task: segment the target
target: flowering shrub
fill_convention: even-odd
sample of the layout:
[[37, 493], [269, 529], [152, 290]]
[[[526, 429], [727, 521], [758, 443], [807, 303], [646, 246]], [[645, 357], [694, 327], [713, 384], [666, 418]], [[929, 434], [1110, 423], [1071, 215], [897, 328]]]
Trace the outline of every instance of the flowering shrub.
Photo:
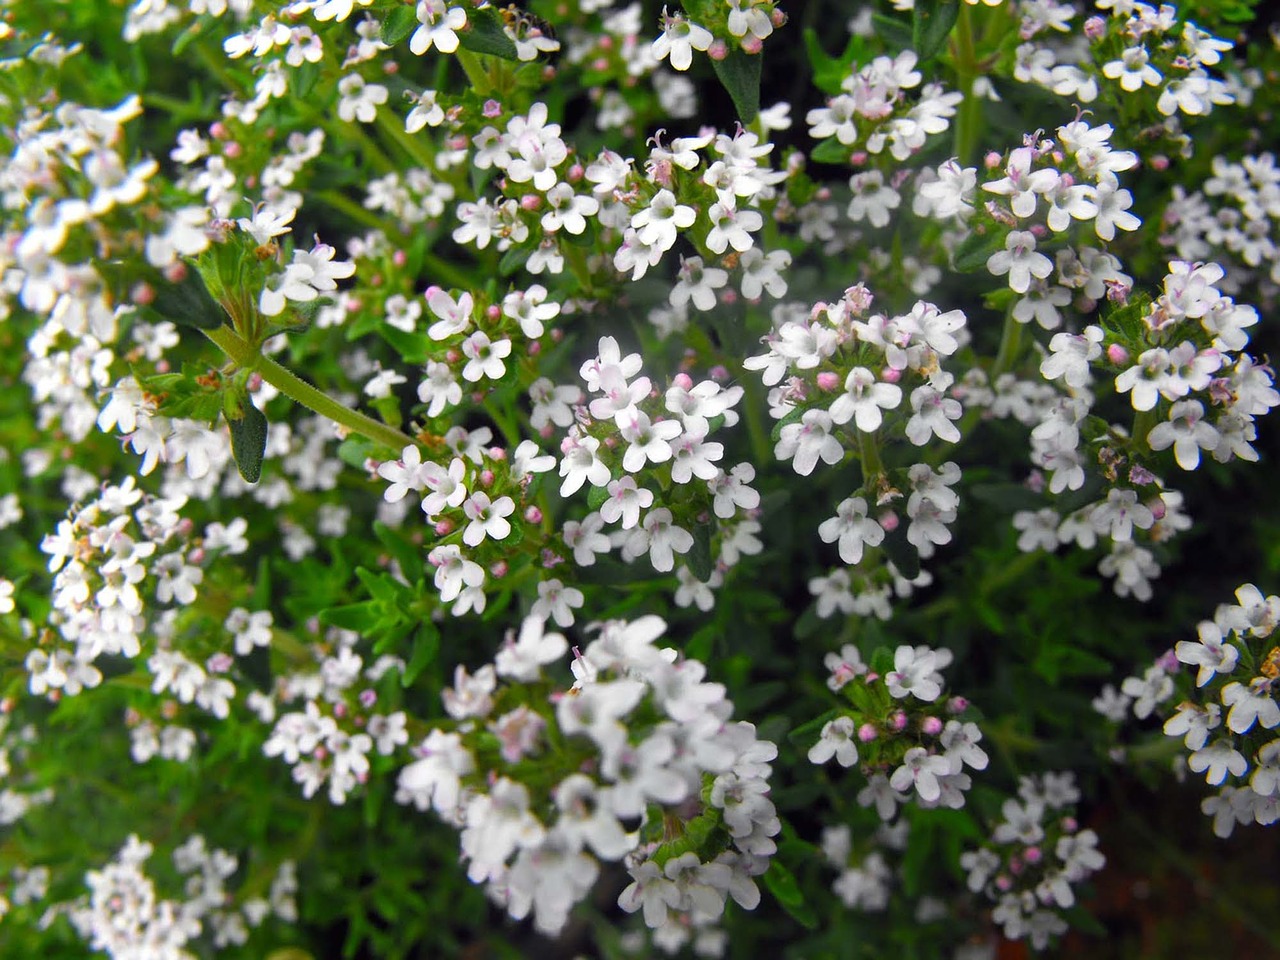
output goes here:
[[1194, 829], [1223, 838], [1280, 820], [1279, 688], [1276, 510], [1260, 462], [1276, 448], [1267, 415], [1278, 405], [1266, 318], [1280, 294], [1280, 172], [1272, 152], [1280, 45], [1242, 0], [1155, 7], [1129, 0], [779, 4], [769, 0], [684, 0], [682, 9], [608, 0], [140, 0], [115, 5], [56, 0], [0, 6], [0, 206], [0, 925], [15, 955], [134, 958], [749, 955], [995, 957], [1001, 937], [1040, 951], [1107, 930], [1099, 887], [1149, 782], [1203, 773], [1211, 791], [1159, 799], [1206, 813]]

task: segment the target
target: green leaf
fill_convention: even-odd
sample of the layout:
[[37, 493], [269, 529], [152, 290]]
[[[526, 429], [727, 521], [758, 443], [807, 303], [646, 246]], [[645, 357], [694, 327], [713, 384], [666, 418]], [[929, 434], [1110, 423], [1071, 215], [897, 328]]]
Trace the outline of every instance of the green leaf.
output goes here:
[[339, 459], [350, 466], [363, 470], [372, 450], [377, 446], [375, 442], [363, 437], [353, 435], [344, 440], [339, 446], [337, 451]]
[[429, 622], [424, 622], [414, 637], [412, 650], [401, 681], [403, 687], [410, 687], [430, 663], [434, 661], [439, 651], [440, 637], [438, 629]]
[[343, 605], [322, 611], [319, 616], [321, 623], [365, 634], [374, 630], [383, 620], [382, 606], [375, 601], [363, 601], [356, 603]]
[[814, 912], [805, 900], [799, 885], [791, 871], [775, 858], [762, 878], [766, 887], [789, 914], [802, 925], [811, 930], [818, 928], [818, 920]]
[[1004, 246], [1004, 236], [992, 233], [989, 227], [986, 234], [976, 232], [970, 233], [956, 248], [953, 255], [953, 267], [960, 272], [972, 272], [985, 269], [988, 258]]
[[381, 522], [374, 522], [373, 529], [376, 537], [399, 564], [401, 570], [410, 582], [419, 582], [423, 575], [423, 565], [421, 551], [400, 533]]
[[711, 552], [711, 536], [714, 525], [710, 522], [696, 524], [692, 532], [693, 536], [693, 544], [689, 552], [685, 555], [684, 560], [690, 572], [695, 578], [704, 583], [711, 578], [714, 568]]
[[912, 47], [913, 41], [913, 31], [912, 27], [899, 19], [880, 14], [872, 14], [872, 26], [876, 33], [893, 52], [904, 50]]
[[513, 247], [504, 254], [499, 263], [498, 270], [501, 276], [509, 276], [521, 269], [530, 257], [533, 251], [526, 247]]
[[305, 100], [314, 88], [321, 75], [321, 68], [319, 64], [308, 61], [304, 61], [301, 66], [295, 69], [292, 76], [292, 92], [300, 100]]
[[832, 708], [817, 717], [800, 725], [792, 730], [787, 735], [788, 739], [797, 747], [806, 750], [811, 747], [820, 735], [822, 728], [842, 713], [838, 710]]
[[188, 269], [183, 279], [177, 283], [158, 283], [155, 287], [155, 296], [149, 308], [159, 315], [177, 324], [203, 329], [215, 329], [223, 325], [226, 315], [222, 308], [210, 295], [200, 275], [196, 270]]
[[240, 418], [227, 420], [230, 429], [233, 455], [242, 478], [249, 483], [256, 483], [260, 479], [268, 432], [268, 422], [266, 416], [250, 402], [246, 401]]
[[960, 0], [915, 0], [913, 11], [912, 36], [912, 46], [918, 54], [921, 62], [931, 59], [941, 51], [959, 15]]
[[815, 162], [837, 165], [849, 164], [854, 148], [841, 143], [836, 137], [830, 137], [820, 142], [810, 153], [810, 159]]
[[591, 485], [588, 491], [587, 502], [589, 510], [594, 511], [598, 511], [603, 504], [609, 499], [609, 495], [607, 486], [597, 486]]
[[432, 341], [427, 334], [407, 332], [383, 323], [378, 328], [379, 335], [395, 348], [404, 362], [412, 364], [421, 364], [425, 362], [431, 350]]
[[405, 40], [420, 24], [416, 15], [416, 6], [402, 5], [392, 9], [381, 25], [380, 36], [381, 41], [389, 46], [393, 47]]
[[476, 9], [468, 9], [467, 16], [469, 29], [464, 30], [458, 34], [460, 46], [475, 53], [492, 55], [511, 60], [519, 60], [515, 44], [503, 29], [504, 25], [498, 12], [493, 6]]
[[750, 123], [759, 113], [760, 90], [762, 66], [762, 54], [749, 55], [739, 48], [735, 48], [722, 60], [712, 60], [713, 68], [721, 83], [729, 93], [739, 114], [739, 120], [744, 124]]

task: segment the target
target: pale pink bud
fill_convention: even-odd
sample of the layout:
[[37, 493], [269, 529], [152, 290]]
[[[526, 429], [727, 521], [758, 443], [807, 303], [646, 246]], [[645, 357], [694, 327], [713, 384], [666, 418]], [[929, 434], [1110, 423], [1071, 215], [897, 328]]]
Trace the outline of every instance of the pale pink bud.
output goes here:
[[509, 570], [509, 564], [504, 560], [499, 560], [490, 566], [490, 573], [494, 578], [499, 579], [505, 576]]
[[687, 374], [682, 372], [676, 375], [672, 381], [672, 385], [686, 391], [692, 388], [693, 384], [691, 377]]
[[890, 715], [888, 721], [891, 728], [896, 732], [900, 732], [906, 728], [908, 721], [906, 713], [899, 710]]
[[500, 116], [502, 109], [500, 104], [497, 100], [489, 99], [484, 102], [482, 112], [484, 117], [490, 119]]
[[1063, 830], [1068, 833], [1075, 833], [1078, 829], [1078, 821], [1073, 817], [1068, 816], [1063, 818], [1061, 821], [1061, 825]]
[[348, 711], [347, 705], [341, 701], [333, 705], [333, 713], [336, 718], [343, 718], [347, 715]]
[[435, 525], [435, 531], [438, 536], [445, 536], [453, 530], [453, 522], [447, 518], [438, 521]]
[[1122, 365], [1128, 362], [1129, 358], [1129, 353], [1121, 344], [1113, 343], [1107, 347], [1107, 356], [1110, 362], [1117, 365]]
[[1026, 862], [1030, 864], [1035, 864], [1041, 861], [1043, 857], [1043, 852], [1039, 847], [1031, 846], [1026, 849], [1023, 855]]
[[210, 125], [209, 132], [211, 137], [218, 140], [225, 139], [229, 134], [227, 127], [220, 121], [216, 121]]
[[900, 381], [903, 372], [891, 367], [886, 367], [881, 371], [880, 378], [887, 383], [896, 383]]
[[713, 61], [723, 61], [729, 54], [728, 48], [724, 41], [720, 39], [715, 39], [706, 52]]
[[540, 524], [543, 518], [543, 514], [539, 507], [535, 505], [531, 505], [524, 513], [525, 520], [529, 523], [534, 524]]
[[756, 55], [760, 53], [763, 45], [761, 40], [757, 37], [749, 34], [741, 40], [740, 45], [742, 50], [749, 55]]
[[951, 713], [958, 714], [963, 712], [968, 708], [969, 704], [967, 698], [960, 696], [955, 696], [948, 701], [947, 708]]
[[132, 287], [130, 293], [131, 300], [136, 304], [140, 306], [146, 306], [152, 303], [155, 298], [155, 292], [153, 287], [149, 284], [145, 282], [139, 282]]
[[1012, 886], [1012, 879], [1006, 875], [1002, 874], [995, 879], [995, 884], [998, 889], [1003, 892], [1007, 892]]
[[994, 151], [990, 151], [985, 156], [983, 160], [984, 166], [989, 170], [995, 169], [1001, 165], [1003, 159], [1001, 154]]
[[874, 724], [869, 722], [865, 722], [858, 728], [857, 735], [860, 741], [864, 743], [871, 742], [878, 738], [878, 731]]
[[941, 733], [943, 726], [941, 719], [933, 716], [928, 716], [921, 722], [921, 729], [924, 734], [931, 736], [936, 736]]
[[407, 256], [404, 250], [397, 249], [393, 254], [393, 262], [396, 267], [404, 267], [407, 262]]
[[541, 205], [542, 200], [540, 196], [536, 194], [525, 194], [520, 199], [520, 208], [529, 212], [536, 211]]
[[179, 260], [164, 268], [163, 274], [165, 279], [173, 283], [181, 283], [187, 276], [189, 271], [185, 263]]
[[1092, 41], [1097, 41], [1106, 35], [1106, 24], [1104, 18], [1097, 16], [1091, 16], [1084, 23], [1083, 28], [1085, 36]]
[[900, 523], [900, 518], [895, 512], [887, 512], [878, 519], [878, 523], [886, 533], [891, 533], [899, 527]]
[[570, 183], [575, 183], [580, 181], [583, 177], [585, 172], [583, 166], [579, 163], [573, 163], [569, 169], [567, 176]]
[[1170, 162], [1169, 158], [1162, 154], [1158, 154], [1150, 158], [1149, 162], [1152, 168], [1162, 172], [1168, 169]]
[[529, 356], [538, 356], [541, 352], [541, 343], [538, 341], [534, 341], [529, 344], [527, 351]]
[[358, 696], [359, 701], [364, 709], [370, 709], [377, 703], [378, 696], [376, 691], [372, 689], [365, 689], [360, 692]]
[[234, 159], [242, 155], [243, 149], [240, 143], [236, 141], [229, 141], [224, 144], [223, 150], [223, 154], [228, 157]]
[[709, 375], [713, 381], [722, 383], [728, 381], [731, 377], [730, 373], [726, 367], [722, 365], [713, 366], [709, 371]]
[[488, 320], [496, 322], [501, 317], [501, 309], [499, 305], [495, 304], [491, 304], [486, 308], [485, 315]]
[[833, 371], [823, 371], [818, 373], [816, 380], [819, 389], [828, 392], [835, 390], [839, 386], [840, 380], [839, 375]]

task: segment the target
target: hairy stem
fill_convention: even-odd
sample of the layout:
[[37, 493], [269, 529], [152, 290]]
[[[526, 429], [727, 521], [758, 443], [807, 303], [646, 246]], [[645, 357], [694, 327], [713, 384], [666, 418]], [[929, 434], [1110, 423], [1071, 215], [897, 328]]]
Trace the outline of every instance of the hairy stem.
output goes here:
[[399, 452], [405, 447], [417, 445], [414, 439], [394, 428], [345, 406], [317, 388], [306, 382], [247, 342], [229, 327], [224, 326], [213, 330], [204, 330], [205, 335], [216, 344], [241, 368], [257, 372], [263, 379], [296, 402], [360, 435]]

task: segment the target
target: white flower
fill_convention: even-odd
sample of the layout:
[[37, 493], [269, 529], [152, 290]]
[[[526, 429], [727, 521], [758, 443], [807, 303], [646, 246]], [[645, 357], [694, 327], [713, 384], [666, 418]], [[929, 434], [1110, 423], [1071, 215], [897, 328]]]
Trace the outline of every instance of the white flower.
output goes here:
[[839, 503], [836, 517], [825, 520], [818, 529], [820, 539], [825, 543], [838, 542], [841, 559], [847, 564], [856, 565], [862, 560], [864, 546], [877, 546], [884, 540], [885, 532], [879, 523], [867, 517], [867, 503], [862, 497], [850, 497]]
[[854, 738], [855, 726], [853, 719], [848, 716], [840, 716], [826, 723], [821, 730], [820, 738], [809, 751], [807, 756], [810, 762], [816, 764], [824, 764], [834, 756], [840, 766], [851, 767], [858, 759], [857, 746]]
[[1011, 289], [1018, 293], [1026, 293], [1033, 277], [1044, 280], [1053, 271], [1053, 263], [1049, 258], [1037, 252], [1035, 235], [1028, 231], [1015, 231], [1010, 232], [1006, 240], [1006, 249], [992, 254], [987, 261], [987, 269], [995, 276], [1008, 275], [1008, 282]]
[[477, 546], [487, 537], [497, 540], [505, 539], [511, 533], [511, 525], [505, 518], [514, 512], [515, 506], [511, 497], [504, 496], [495, 501], [491, 501], [488, 495], [482, 491], [474, 493], [463, 502], [463, 512], [471, 521], [463, 532], [463, 542], [469, 546]]
[[410, 49], [413, 54], [420, 56], [433, 47], [443, 53], [453, 53], [458, 49], [459, 43], [457, 32], [465, 27], [467, 21], [466, 10], [461, 7], [447, 7], [445, 0], [418, 0], [416, 14], [420, 24], [410, 39]]
[[708, 30], [679, 16], [669, 16], [664, 6], [663, 15], [663, 33], [652, 45], [653, 55], [658, 61], [669, 57], [671, 66], [678, 71], [688, 70], [692, 63], [692, 51], [696, 49], [705, 52], [710, 46], [714, 38]]

